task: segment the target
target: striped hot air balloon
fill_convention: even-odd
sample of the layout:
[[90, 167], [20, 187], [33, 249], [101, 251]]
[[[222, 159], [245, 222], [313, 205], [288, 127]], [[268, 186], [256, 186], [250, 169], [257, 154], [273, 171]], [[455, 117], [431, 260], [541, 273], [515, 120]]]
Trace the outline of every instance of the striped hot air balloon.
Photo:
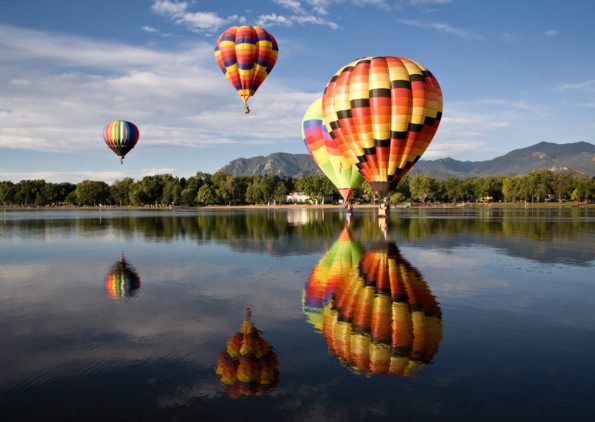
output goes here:
[[245, 112], [249, 113], [247, 102], [249, 97], [253, 96], [263, 82], [270, 73], [275, 65], [278, 55], [278, 46], [274, 37], [261, 27], [243, 26], [239, 27], [235, 26], [228, 29], [217, 39], [215, 50], [215, 57], [221, 70], [237, 91], [245, 104]]
[[219, 354], [216, 374], [224, 390], [230, 398], [235, 399], [241, 396], [257, 395], [258, 396], [266, 394], [275, 388], [278, 382], [279, 372], [279, 362], [273, 348], [260, 336], [261, 332], [249, 321], [251, 313], [249, 307], [246, 312], [246, 317], [239, 332], [234, 335], [227, 343], [227, 348]]
[[306, 284], [303, 294], [303, 309], [308, 321], [318, 330], [322, 330], [324, 314], [324, 307], [328, 304], [334, 293], [337, 286], [341, 284], [347, 278], [354, 267], [359, 263], [365, 252], [365, 250], [359, 242], [352, 239], [350, 231], [346, 227], [337, 240], [313, 270]]
[[322, 99], [317, 99], [307, 110], [302, 122], [302, 137], [308, 151], [316, 163], [325, 174], [339, 190], [345, 201], [347, 201], [355, 189], [359, 187], [364, 180], [355, 167], [344, 157], [336, 139], [331, 138], [327, 129], [323, 122]]
[[404, 58], [388, 57], [368, 57], [357, 60], [343, 67], [330, 79], [323, 96], [323, 111], [324, 121], [331, 138], [335, 139], [345, 157], [351, 165], [355, 166], [374, 190], [385, 191], [394, 190], [399, 181], [421, 157], [434, 137], [442, 117], [443, 101], [441, 89], [434, 75], [419, 63]]
[[414, 372], [431, 361], [438, 350], [443, 331], [441, 310], [438, 303], [420, 274], [400, 254], [394, 242], [388, 243], [382, 242], [373, 245], [347, 279], [338, 286], [330, 303], [326, 306], [323, 325], [323, 334], [331, 354], [339, 358], [341, 364], [362, 375], [385, 374], [400, 376], [413, 376]]
[[120, 120], [109, 123], [104, 129], [103, 133], [105, 142], [111, 150], [119, 156], [121, 164], [123, 164], [123, 160], [127, 153], [134, 148], [138, 141], [139, 137], [139, 131], [136, 125], [126, 121]]
[[110, 273], [106, 276], [105, 285], [108, 293], [107, 294], [110, 299], [130, 298], [136, 296], [141, 287], [141, 281], [135, 269], [128, 264], [123, 255], [121, 255], [119, 261], [111, 268]]

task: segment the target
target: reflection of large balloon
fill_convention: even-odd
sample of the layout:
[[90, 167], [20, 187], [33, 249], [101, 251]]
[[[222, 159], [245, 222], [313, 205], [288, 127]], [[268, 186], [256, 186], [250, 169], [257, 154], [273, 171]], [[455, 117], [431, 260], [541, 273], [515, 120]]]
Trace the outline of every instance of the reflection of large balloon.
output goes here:
[[[237, 91], [245, 103], [253, 95], [273, 69], [278, 57], [278, 46], [274, 37], [264, 29], [259, 27], [244, 26], [236, 27], [228, 28], [217, 40], [215, 50], [215, 57], [221, 70]], [[246, 104], [246, 113], [250, 112]]]
[[108, 292], [108, 297], [112, 299], [129, 298], [136, 296], [140, 288], [141, 284], [140, 278], [134, 268], [129, 265], [122, 255], [117, 263], [113, 265], [110, 272], [106, 277], [105, 286]]
[[336, 288], [332, 299], [325, 308], [323, 334], [331, 354], [337, 357], [343, 365], [361, 374], [382, 374], [410, 376], [422, 366], [429, 363], [437, 352], [442, 336], [442, 319], [440, 307], [420, 274], [400, 254], [396, 244], [381, 242], [373, 245], [350, 274]]
[[336, 140], [344, 156], [355, 166], [375, 190], [393, 190], [399, 181], [419, 159], [433, 139], [441, 119], [443, 102], [441, 89], [435, 77], [426, 68], [411, 60], [397, 57], [366, 57], [350, 63], [339, 70], [328, 83], [323, 96], [323, 114], [325, 124], [332, 138]]
[[277, 356], [270, 345], [260, 336], [261, 332], [249, 321], [251, 313], [248, 308], [247, 316], [239, 332], [234, 335], [227, 343], [227, 348], [220, 353], [218, 359], [217, 376], [225, 392], [233, 399], [237, 398], [241, 395], [263, 395], [274, 389], [278, 383], [279, 367]]
[[357, 265], [365, 253], [365, 249], [358, 241], [352, 240], [350, 231], [345, 227], [339, 238], [314, 268], [306, 285], [303, 296], [303, 310], [307, 317], [309, 322], [319, 330], [322, 330], [324, 312], [324, 308], [329, 302], [337, 286], [347, 278], [353, 267]]
[[345, 159], [337, 143], [337, 140], [331, 138], [323, 122], [322, 109], [322, 99], [318, 99], [309, 107], [302, 121], [302, 136], [307, 149], [310, 154], [316, 163], [337, 188], [346, 202], [354, 190], [359, 187], [364, 180], [355, 167], [351, 165], [349, 161]]
[[122, 163], [125, 156], [130, 150], [134, 148], [138, 141], [139, 137], [139, 130], [134, 124], [126, 121], [119, 120], [109, 123], [104, 129], [104, 139], [109, 148], [118, 155]]

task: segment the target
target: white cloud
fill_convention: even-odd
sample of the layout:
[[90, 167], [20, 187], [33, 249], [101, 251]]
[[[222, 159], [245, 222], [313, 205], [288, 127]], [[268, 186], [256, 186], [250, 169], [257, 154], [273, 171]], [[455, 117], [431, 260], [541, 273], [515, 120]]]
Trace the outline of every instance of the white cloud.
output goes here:
[[142, 26], [141, 29], [146, 32], [156, 33], [160, 32], [159, 30], [148, 26]]
[[544, 32], [545, 35], [550, 36], [554, 36], [560, 33], [558, 32], [560, 31], [555, 30], [548, 30]]
[[398, 20], [398, 22], [411, 26], [427, 29], [432, 29], [453, 34], [463, 38], [474, 39], [483, 39], [483, 37], [479, 35], [473, 33], [468, 30], [454, 27], [448, 24], [443, 23], [431, 22], [425, 22], [414, 20]]
[[224, 25], [234, 21], [240, 21], [245, 22], [245, 18], [237, 15], [232, 15], [225, 19], [220, 17], [215, 12], [189, 12], [187, 2], [173, 2], [169, 0], [155, 0], [151, 8], [153, 12], [169, 18], [173, 20], [178, 24], [183, 24], [193, 31], [197, 32], [214, 31]]
[[510, 42], [517, 41], [519, 37], [508, 32], [505, 32], [500, 38], [499, 36], [499, 40], [504, 41]]
[[259, 16], [256, 22], [257, 26], [269, 26], [280, 25], [291, 26], [293, 23], [291, 18], [287, 18], [283, 16], [279, 16], [273, 13], [269, 15], [263, 15]]
[[452, 2], [452, 0], [409, 0], [410, 5], [411, 4], [417, 5], [436, 4], [447, 4]]
[[274, 78], [267, 79], [255, 97], [250, 100], [251, 115], [244, 115], [242, 101], [215, 63], [211, 44], [204, 42], [186, 43], [177, 49], [163, 51], [147, 47], [134, 47], [118, 43], [103, 42], [45, 32], [26, 30], [0, 25], [0, 108], [0, 148], [23, 149], [54, 152], [80, 152], [104, 154], [106, 148], [101, 133], [106, 123], [118, 119], [130, 120], [139, 126], [143, 150], [156, 153], [164, 148], [211, 148], [255, 144], [293, 142], [300, 137], [299, 129], [303, 113], [320, 94], [307, 94], [285, 86]]
[[273, 14], [259, 16], [256, 22], [256, 25], [263, 26], [274, 26], [276, 25], [291, 26], [295, 23], [304, 24], [308, 23], [313, 24], [327, 25], [333, 29], [337, 29], [340, 27], [335, 23], [327, 20], [323, 18], [305, 14], [288, 16], [279, 15], [272, 13]]
[[554, 89], [557, 91], [595, 91], [595, 80], [585, 82], [576, 84], [564, 84]]
[[289, 9], [295, 13], [300, 13], [304, 11], [302, 7], [300, 2], [295, 0], [274, 0], [275, 2], [276, 3], [288, 9]]

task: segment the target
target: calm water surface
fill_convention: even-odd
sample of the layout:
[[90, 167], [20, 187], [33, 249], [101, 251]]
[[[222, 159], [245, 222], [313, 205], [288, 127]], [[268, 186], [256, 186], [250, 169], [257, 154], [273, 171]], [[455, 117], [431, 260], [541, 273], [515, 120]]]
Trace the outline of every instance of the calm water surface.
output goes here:
[[[297, 420], [518, 421], [593, 420], [595, 368], [595, 210], [396, 210], [386, 227], [370, 210], [358, 212], [348, 228], [342, 211], [289, 209], [264, 211], [59, 211], [3, 212], [0, 219], [0, 419], [4, 421], [96, 421]], [[245, 322], [248, 306], [252, 316]]]

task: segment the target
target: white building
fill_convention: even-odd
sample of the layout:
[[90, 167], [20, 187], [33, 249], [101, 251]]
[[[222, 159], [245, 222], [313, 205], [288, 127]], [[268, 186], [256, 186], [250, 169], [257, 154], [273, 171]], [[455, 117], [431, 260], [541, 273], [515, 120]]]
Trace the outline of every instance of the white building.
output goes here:
[[[286, 202], [291, 203], [301, 202], [305, 202], [313, 204], [318, 204], [318, 200], [313, 200], [302, 192], [297, 190], [294, 190], [289, 193], [286, 198]], [[330, 204], [333, 200], [333, 196], [327, 196], [323, 198], [322, 204]]]

